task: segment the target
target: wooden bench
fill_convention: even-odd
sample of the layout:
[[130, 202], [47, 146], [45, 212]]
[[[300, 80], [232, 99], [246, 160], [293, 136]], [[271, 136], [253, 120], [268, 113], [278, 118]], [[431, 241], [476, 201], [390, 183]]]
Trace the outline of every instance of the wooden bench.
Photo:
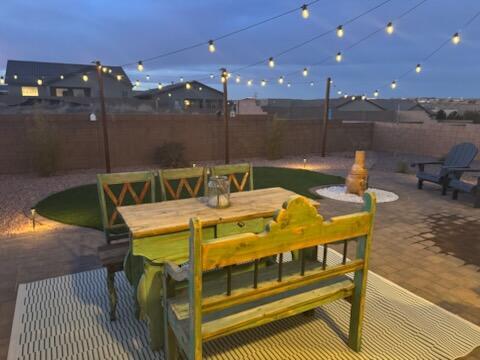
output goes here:
[[117, 295], [114, 281], [116, 272], [123, 270], [123, 263], [126, 255], [129, 249], [129, 242], [124, 242], [122, 243], [108, 244], [98, 247], [98, 256], [103, 267], [105, 267], [107, 271], [107, 284], [109, 293], [110, 311], [110, 320], [113, 321], [116, 319], [116, 313]]
[[[202, 241], [202, 222], [195, 218], [190, 221], [189, 264], [181, 268], [172, 263], [166, 263], [164, 272], [165, 340], [165, 354], [167, 359], [177, 359], [180, 350], [190, 359], [202, 359], [202, 342], [211, 340], [297, 314], [311, 314], [316, 307], [340, 299], [348, 299], [351, 303], [349, 346], [356, 351], [360, 350], [368, 264], [375, 208], [375, 196], [367, 193], [364, 197], [366, 206], [363, 212], [337, 217], [324, 221], [307, 199], [297, 195], [288, 200], [262, 233], [247, 233], [227, 236], [206, 242]], [[248, 262], [258, 264], [259, 260], [278, 255], [278, 263], [260, 270], [256, 264], [251, 272], [235, 274], [232, 270], [237, 264]], [[344, 243], [344, 254], [341, 263], [327, 266], [328, 244]], [[217, 279], [208, 282], [208, 277], [203, 278], [204, 273], [215, 269], [225, 269], [225, 286]], [[352, 261], [346, 258], [348, 242], [356, 241], [356, 256]], [[299, 257], [293, 261], [284, 263], [282, 254], [299, 251]], [[323, 257], [319, 261], [316, 252], [318, 244], [323, 246]], [[178, 282], [188, 282], [186, 292], [179, 289]], [[353, 279], [345, 275], [354, 272]]]

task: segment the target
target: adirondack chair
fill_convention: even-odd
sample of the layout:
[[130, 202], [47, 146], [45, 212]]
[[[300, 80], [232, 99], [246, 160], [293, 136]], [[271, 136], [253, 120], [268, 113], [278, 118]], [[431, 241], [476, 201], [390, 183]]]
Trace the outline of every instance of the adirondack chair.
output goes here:
[[248, 185], [248, 190], [254, 190], [253, 175], [253, 169], [251, 163], [243, 163], [241, 164], [223, 165], [213, 166], [210, 170], [212, 176], [227, 176], [231, 183], [231, 187], [233, 187], [232, 191], [245, 191], [247, 183]]
[[[177, 359], [181, 350], [189, 360], [202, 359], [202, 347], [204, 342], [301, 313], [310, 315], [315, 308], [335, 300], [346, 299], [351, 302], [350, 327], [348, 344], [354, 351], [360, 351], [362, 327], [369, 257], [376, 204], [375, 194], [365, 193], [365, 208], [363, 212], [336, 217], [327, 222], [303, 196], [295, 196], [288, 200], [261, 234], [246, 233], [209, 240], [202, 240], [202, 221], [196, 218], [190, 220], [190, 239], [189, 266], [181, 268], [172, 263], [166, 263], [164, 272], [165, 340], [165, 359]], [[347, 262], [345, 245], [342, 264], [327, 265], [327, 245], [340, 242], [356, 241], [356, 258]], [[252, 273], [232, 274], [231, 269], [239, 263], [253, 261], [279, 254], [278, 266], [267, 267], [261, 272], [255, 267]], [[292, 262], [283, 263], [283, 253], [300, 250], [301, 254], [318, 245], [324, 245], [324, 255], [322, 261], [304, 256]], [[219, 280], [209, 281], [204, 272], [224, 267], [227, 271], [224, 291]], [[175, 284], [179, 282], [188, 282], [188, 291], [181, 293]], [[353, 280], [345, 275], [354, 272]], [[239, 287], [232, 288], [233, 283]]]
[[[460, 177], [450, 180], [449, 186], [453, 189], [452, 198], [457, 201], [459, 192], [470, 193], [474, 194], [474, 207], [479, 209], [480, 205], [480, 176], [478, 176], [476, 184], [468, 183], [461, 180]], [[480, 174], [480, 169], [460, 169], [460, 172], [464, 173], [467, 172], [477, 173]]]
[[[475, 158], [478, 152], [478, 150], [474, 144], [470, 143], [462, 143], [454, 146], [447, 155], [444, 161], [424, 162], [414, 163], [410, 165], [413, 167], [418, 166], [418, 170], [416, 175], [418, 179], [418, 189], [422, 189], [424, 180], [425, 181], [437, 184], [442, 185], [442, 195], [446, 195], [447, 190], [451, 179], [459, 179], [462, 173], [460, 170], [453, 172], [453, 168], [469, 168], [470, 164]], [[425, 171], [425, 165], [441, 165], [440, 170], [436, 173], [429, 173]]]
[[124, 269], [127, 276], [131, 284], [137, 284], [139, 280], [139, 276], [134, 277], [142, 268], [142, 260], [138, 257], [129, 256], [128, 229], [118, 214], [117, 207], [130, 204], [137, 204], [155, 201], [155, 178], [154, 173], [147, 171], [143, 172], [138, 172], [103, 174], [97, 174], [97, 187], [100, 206], [100, 211], [106, 240], [107, 244], [98, 248], [98, 254], [103, 267], [107, 269], [107, 285], [109, 293], [110, 305], [110, 320], [116, 320], [116, 312], [117, 296], [114, 283], [115, 273]]

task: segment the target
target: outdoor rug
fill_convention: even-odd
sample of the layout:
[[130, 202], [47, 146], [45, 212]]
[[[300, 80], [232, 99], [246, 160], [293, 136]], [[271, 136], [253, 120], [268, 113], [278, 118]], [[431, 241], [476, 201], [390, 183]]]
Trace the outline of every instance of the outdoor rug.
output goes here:
[[[204, 357], [210, 359], [356, 359], [374, 360], [431, 359], [453, 359], [466, 355], [480, 344], [480, 327], [473, 324], [421, 298], [374, 273], [369, 273], [362, 350], [359, 354], [349, 349], [345, 343], [348, 331], [350, 305], [345, 301], [337, 301], [316, 310], [314, 317], [296, 316], [253, 329], [248, 330], [204, 344]], [[119, 299], [117, 310], [118, 320], [111, 323], [108, 318], [108, 299], [104, 270], [95, 270], [21, 285], [19, 286], [10, 344], [8, 360], [27, 359], [163, 359], [163, 354], [150, 351], [148, 344], [148, 333], [145, 323], [136, 320], [133, 313], [133, 302], [131, 291], [123, 273], [116, 276]], [[338, 255], [332, 251], [330, 258], [334, 263], [339, 261]]]

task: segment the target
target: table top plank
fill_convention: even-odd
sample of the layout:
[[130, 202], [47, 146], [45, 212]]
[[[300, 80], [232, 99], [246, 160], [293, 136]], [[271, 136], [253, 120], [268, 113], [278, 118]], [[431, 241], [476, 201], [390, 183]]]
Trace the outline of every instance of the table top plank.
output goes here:
[[[220, 209], [211, 208], [207, 206], [205, 197], [184, 199], [118, 207], [119, 212], [135, 238], [158, 235], [187, 230], [189, 226], [189, 220], [193, 217], [198, 217], [205, 226], [213, 225], [219, 223], [231, 222], [262, 217], [270, 217], [274, 215], [275, 211], [281, 208], [283, 203], [297, 193], [278, 187], [250, 191], [231, 193], [231, 207]], [[311, 200], [313, 206], [319, 206], [318, 202]]]

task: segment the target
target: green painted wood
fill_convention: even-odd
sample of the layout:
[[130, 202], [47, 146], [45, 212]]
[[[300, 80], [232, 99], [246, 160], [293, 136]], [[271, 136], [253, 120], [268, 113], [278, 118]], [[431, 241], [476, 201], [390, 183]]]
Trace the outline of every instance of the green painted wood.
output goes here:
[[[351, 300], [352, 305], [349, 342], [349, 346], [356, 351], [360, 351], [361, 330], [365, 301], [366, 279], [376, 204], [375, 195], [367, 193], [364, 197], [365, 201], [365, 208], [363, 212], [333, 218], [329, 221], [324, 221], [307, 199], [299, 196], [292, 197], [276, 215], [261, 234], [250, 233], [238, 235], [230, 235], [208, 241], [202, 241], [201, 223], [197, 218], [191, 221], [189, 284], [188, 300], [182, 303], [179, 297], [166, 297], [164, 303], [168, 305], [167, 321], [170, 325], [189, 359], [201, 359], [202, 342], [300, 313], [308, 312], [320, 305], [343, 298]], [[221, 267], [227, 267], [282, 252], [311, 248], [320, 244], [359, 238], [356, 259], [339, 265], [325, 267], [317, 265], [313, 274], [309, 268], [304, 275], [282, 277], [283, 283], [276, 280], [261, 278], [257, 288], [247, 288], [245, 284], [239, 289], [232, 291], [231, 295], [217, 294], [209, 296], [208, 282], [202, 282], [202, 272]], [[344, 273], [355, 271], [354, 281], [344, 277]], [[284, 264], [285, 269], [299, 264], [299, 259], [296, 263]], [[188, 318], [185, 314], [185, 306], [188, 306]], [[212, 320], [208, 318], [210, 313], [216, 317]], [[213, 283], [216, 289], [221, 285], [217, 283]], [[332, 281], [325, 285], [322, 281], [328, 281]], [[253, 302], [262, 304], [252, 306]]]
[[[158, 173], [161, 190], [162, 202], [173, 198], [169, 190], [173, 190], [176, 194], [179, 186], [181, 187], [179, 193], [180, 196], [187, 191], [187, 196], [196, 197], [202, 195], [199, 190], [203, 190], [203, 194], [206, 194], [207, 179], [206, 168], [202, 167], [194, 167], [190, 168], [166, 169], [158, 169]], [[190, 193], [186, 188], [187, 184], [190, 186], [190, 190], [195, 190], [195, 184], [200, 187], [195, 194]], [[172, 186], [174, 180], [178, 182], [177, 186]]]
[[[246, 190], [244, 186], [248, 184], [248, 190], [254, 190], [253, 173], [253, 169], [252, 164], [248, 163], [242, 163], [240, 164], [234, 164], [218, 165], [210, 168], [210, 172], [212, 176], [228, 176], [232, 182], [231, 186], [235, 186], [234, 190], [241, 191]], [[241, 174], [241, 178], [240, 180], [234, 175]]]

